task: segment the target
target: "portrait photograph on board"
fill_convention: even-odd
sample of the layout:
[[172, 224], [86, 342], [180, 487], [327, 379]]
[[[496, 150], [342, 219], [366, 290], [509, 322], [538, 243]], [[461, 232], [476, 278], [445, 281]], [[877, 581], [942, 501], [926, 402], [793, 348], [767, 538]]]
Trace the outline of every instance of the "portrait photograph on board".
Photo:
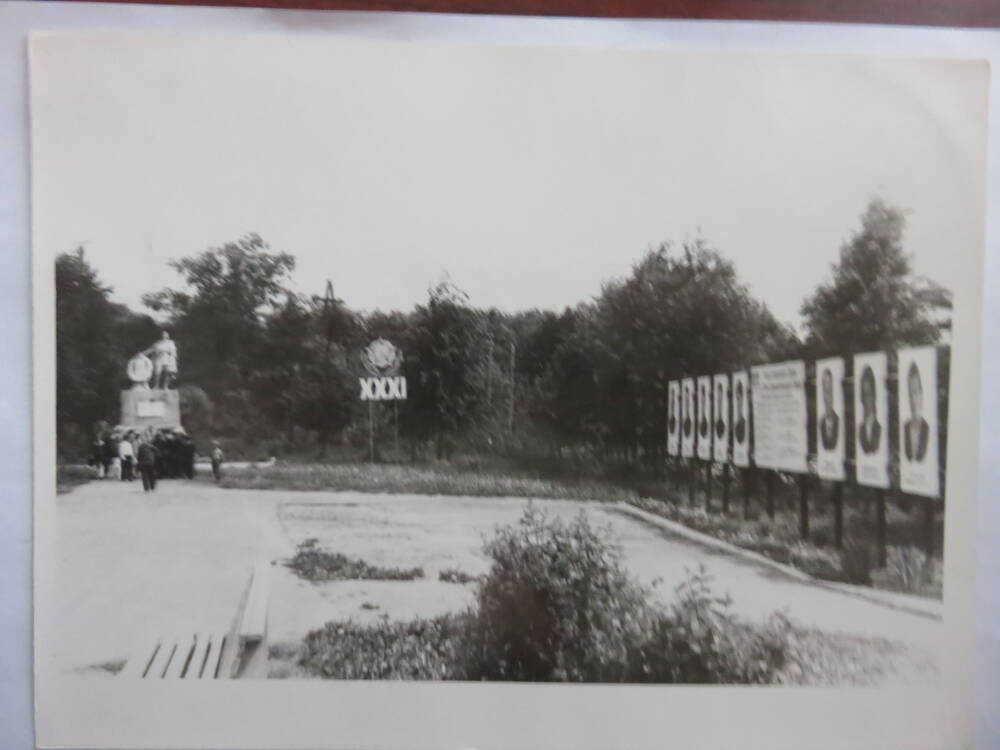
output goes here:
[[732, 403], [733, 425], [732, 431], [733, 437], [732, 460], [735, 465], [741, 467], [747, 467], [751, 464], [749, 459], [750, 451], [750, 410], [749, 380], [746, 371], [732, 373], [732, 386], [733, 390]]
[[664, 747], [888, 747], [948, 747], [968, 666], [963, 650], [976, 459], [987, 71], [974, 61], [345, 40], [328, 36], [93, 33], [36, 33], [30, 43], [34, 368], [35, 680], [38, 739], [45, 747]]
[[817, 397], [815, 402], [817, 411], [815, 416], [817, 453], [816, 466], [818, 476], [824, 479], [839, 481], [845, 480], [845, 443], [846, 415], [844, 409], [844, 362], [842, 358], [835, 357], [816, 361]]
[[885, 488], [890, 487], [888, 434], [887, 357], [886, 353], [877, 352], [854, 355], [854, 373], [855, 395], [854, 406], [856, 471], [858, 483], [872, 487]]
[[680, 390], [680, 383], [677, 381], [671, 381], [668, 385], [668, 407], [669, 413], [667, 429], [667, 451], [668, 455], [675, 456], [679, 454], [679, 444], [682, 420]]

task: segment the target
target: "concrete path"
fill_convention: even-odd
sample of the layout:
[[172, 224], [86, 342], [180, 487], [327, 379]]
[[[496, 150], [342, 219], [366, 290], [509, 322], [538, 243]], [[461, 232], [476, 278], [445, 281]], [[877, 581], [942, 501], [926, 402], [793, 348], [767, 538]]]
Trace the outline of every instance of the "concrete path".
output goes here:
[[[60, 552], [56, 565], [57, 601], [45, 602], [46, 612], [67, 624], [44, 652], [61, 671], [129, 657], [136, 646], [161, 634], [228, 629], [252, 566], [259, 560], [275, 561], [268, 620], [271, 641], [293, 643], [328, 620], [403, 619], [460, 610], [471, 602], [473, 586], [438, 582], [438, 571], [452, 567], [474, 576], [486, 571], [488, 564], [481, 551], [482, 541], [500, 524], [516, 523], [527, 501], [520, 499], [270, 491], [222, 490], [201, 481], [164, 480], [155, 493], [144, 494], [139, 485], [108, 480], [86, 484], [59, 498], [53, 519]], [[704, 564], [718, 594], [730, 593], [736, 613], [754, 620], [780, 609], [798, 622], [828, 632], [884, 637], [917, 650], [937, 664], [943, 626], [935, 619], [895, 609], [785, 575], [769, 567], [698, 544], [629, 515], [613, 504], [542, 500], [534, 502], [553, 515], [568, 517], [583, 511], [621, 543], [628, 569], [667, 605], [689, 570]], [[314, 584], [299, 580], [281, 565], [306, 538], [318, 538], [320, 546], [381, 566], [423, 567], [425, 578], [412, 582], [357, 581]]]

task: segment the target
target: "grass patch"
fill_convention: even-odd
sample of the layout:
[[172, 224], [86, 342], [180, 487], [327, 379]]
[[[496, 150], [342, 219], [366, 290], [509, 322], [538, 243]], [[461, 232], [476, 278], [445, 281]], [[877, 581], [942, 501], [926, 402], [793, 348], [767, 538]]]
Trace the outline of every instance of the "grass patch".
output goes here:
[[286, 562], [287, 566], [303, 579], [315, 582], [338, 580], [380, 580], [403, 581], [412, 580], [424, 577], [424, 570], [419, 567], [408, 569], [383, 567], [371, 565], [362, 560], [349, 558], [343, 554], [324, 551], [317, 546], [318, 540], [312, 537], [298, 545], [295, 556]]
[[[941, 599], [943, 568], [940, 559], [929, 557], [913, 545], [892, 545], [887, 549], [887, 567], [879, 569], [877, 563], [877, 548], [858, 512], [848, 518], [843, 549], [835, 548], [823, 525], [814, 521], [813, 540], [807, 541], [799, 537], [797, 514], [779, 511], [773, 519], [762, 517], [746, 519], [741, 516], [707, 512], [704, 508], [687, 506], [677, 502], [656, 500], [649, 498], [634, 498], [629, 501], [634, 506], [741, 548], [761, 554], [779, 563], [790, 565], [820, 580], [871, 586], [875, 588]], [[902, 526], [912, 523], [900, 509], [894, 509], [894, 518], [889, 522]]]
[[493, 467], [473, 463], [412, 465], [390, 464], [278, 464], [272, 466], [239, 468], [227, 467], [220, 485], [225, 488], [318, 491], [351, 491], [394, 494], [458, 495], [464, 496], [596, 500], [625, 500], [635, 497], [635, 492], [598, 479], [547, 478], [540, 473], [511, 466]]
[[481, 579], [479, 576], [474, 576], [466, 573], [456, 568], [450, 568], [439, 571], [438, 580], [442, 582], [464, 584], [473, 583]]

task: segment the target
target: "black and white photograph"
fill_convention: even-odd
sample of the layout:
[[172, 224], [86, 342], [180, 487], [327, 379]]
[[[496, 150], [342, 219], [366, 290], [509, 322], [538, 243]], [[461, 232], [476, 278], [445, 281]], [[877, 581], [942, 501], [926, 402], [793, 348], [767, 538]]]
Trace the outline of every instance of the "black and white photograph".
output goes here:
[[[819, 711], [854, 729], [877, 715], [938, 747], [949, 687], [966, 666], [951, 653], [964, 593], [952, 507], [967, 502], [976, 441], [957, 421], [978, 409], [978, 287], [983, 262], [986, 70], [975, 62], [532, 47], [187, 34], [51, 33], [30, 42], [35, 360], [35, 679], [38, 731], [48, 747], [350, 746], [320, 729], [326, 715], [393, 723], [390, 707], [478, 730], [556, 714], [600, 746], [602, 710], [682, 714], [686, 747], [732, 711], [792, 722]], [[430, 747], [402, 729], [386, 745]], [[460, 746], [503, 746], [473, 730]], [[629, 746], [670, 745], [661, 731]]]
[[933, 347], [916, 347], [899, 350], [898, 355], [898, 398], [899, 460], [900, 486], [905, 492], [937, 498], [940, 491], [939, 473], [941, 468], [938, 450], [938, 371], [937, 350]]
[[817, 411], [815, 421], [817, 433], [816, 442], [817, 449], [816, 468], [819, 478], [836, 481], [842, 481], [846, 479], [845, 464], [846, 456], [844, 435], [846, 422], [844, 407], [843, 383], [844, 377], [844, 360], [840, 357], [832, 357], [816, 362], [817, 397], [815, 401]]
[[749, 379], [746, 371], [732, 372], [732, 411], [733, 417], [732, 436], [732, 459], [735, 466], [746, 468], [750, 466], [750, 408]]
[[729, 461], [729, 415], [730, 411], [729, 392], [729, 376], [724, 374], [716, 374], [713, 379], [714, 389], [713, 406], [714, 424], [713, 451], [713, 458], [716, 463], [724, 464]]
[[888, 372], [887, 355], [883, 351], [854, 355], [854, 406], [856, 470], [858, 483], [872, 487], [886, 488], [890, 486], [889, 455], [889, 428], [887, 382]]
[[668, 456], [679, 456], [680, 435], [682, 418], [680, 392], [680, 381], [671, 381], [668, 385], [668, 422], [666, 439], [667, 443], [666, 448]]

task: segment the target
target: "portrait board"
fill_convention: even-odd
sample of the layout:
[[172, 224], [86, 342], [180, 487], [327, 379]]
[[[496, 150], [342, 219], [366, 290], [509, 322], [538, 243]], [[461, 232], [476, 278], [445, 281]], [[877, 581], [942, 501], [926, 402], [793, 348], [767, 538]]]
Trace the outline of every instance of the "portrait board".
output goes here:
[[815, 365], [816, 379], [816, 412], [815, 417], [817, 454], [816, 467], [819, 478], [841, 481], [846, 478], [845, 468], [846, 446], [845, 434], [847, 423], [844, 408], [844, 360], [840, 356], [818, 360]]
[[725, 374], [716, 374], [713, 379], [713, 455], [714, 461], [722, 463], [729, 461], [730, 404], [729, 399], [729, 376]]
[[681, 455], [685, 458], [693, 458], [695, 454], [697, 412], [696, 407], [695, 382], [693, 378], [688, 378], [681, 381], [681, 401], [682, 405], [681, 436]]
[[806, 371], [804, 361], [790, 361], [751, 367], [755, 464], [760, 467], [799, 473], [808, 472], [807, 455], [807, 418], [805, 384]]
[[712, 418], [712, 376], [698, 376], [697, 381], [697, 458], [707, 461], [712, 461], [712, 435], [713, 431]]
[[748, 373], [743, 370], [732, 373], [732, 381], [733, 395], [732, 456], [733, 464], [739, 467], [750, 467], [750, 445], [751, 427], [750, 410], [751, 398]]
[[668, 394], [667, 403], [668, 407], [667, 422], [667, 455], [676, 457], [679, 453], [679, 442], [682, 418], [680, 392], [680, 381], [671, 381], [668, 385]]
[[887, 372], [887, 356], [883, 351], [855, 355], [853, 363], [854, 405], [854, 428], [856, 479], [860, 485], [884, 489], [890, 487], [889, 458], [889, 416], [886, 384]]
[[939, 456], [937, 350], [932, 346], [901, 349], [897, 352], [898, 361], [897, 411], [898, 417], [898, 456], [901, 490], [907, 493], [936, 498], [940, 496], [940, 461]]

